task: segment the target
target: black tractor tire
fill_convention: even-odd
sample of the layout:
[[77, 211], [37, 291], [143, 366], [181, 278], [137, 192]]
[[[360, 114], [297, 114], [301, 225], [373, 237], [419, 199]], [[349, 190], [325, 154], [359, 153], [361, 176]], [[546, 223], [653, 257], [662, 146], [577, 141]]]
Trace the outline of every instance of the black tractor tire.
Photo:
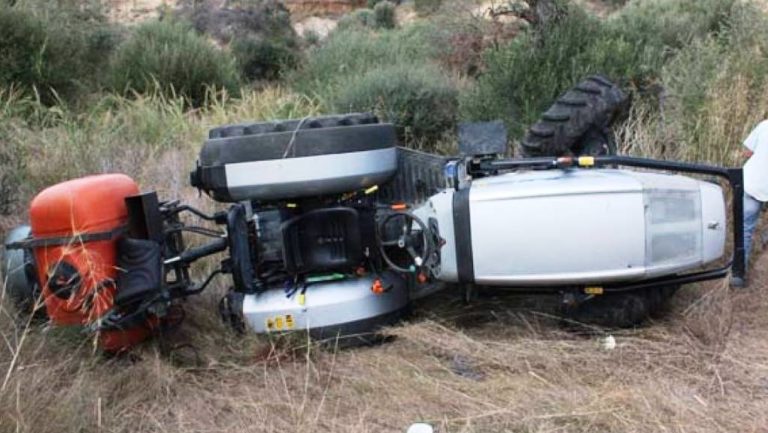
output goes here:
[[209, 138], [213, 139], [246, 136], [255, 136], [274, 133], [293, 131], [297, 129], [312, 129], [356, 125], [376, 124], [380, 123], [378, 118], [372, 113], [349, 113], [347, 114], [342, 114], [312, 117], [301, 119], [279, 120], [264, 122], [258, 122], [224, 125], [213, 128], [209, 131]]
[[[226, 125], [211, 129], [199, 155], [198, 166], [191, 174], [190, 181], [193, 186], [205, 191], [218, 201], [231, 202], [246, 200], [279, 200], [329, 195], [363, 188], [388, 181], [395, 172], [398, 138], [393, 124], [383, 123], [372, 113], [351, 113], [346, 114], [277, 121]], [[285, 181], [276, 181], [267, 174], [275, 171], [277, 166], [286, 172]], [[330, 164], [339, 167], [338, 173], [329, 172]], [[320, 168], [317, 172], [307, 169], [308, 163]], [[299, 170], [300, 176], [291, 176], [290, 172]], [[240, 164], [250, 164], [247, 168]], [[234, 166], [230, 172], [229, 164]]]
[[624, 91], [605, 77], [600, 75], [592, 75], [559, 97], [556, 101], [527, 132], [519, 148], [523, 155], [529, 157], [575, 155], [598, 155], [615, 154], [616, 147], [610, 127], [626, 110], [628, 98]]
[[608, 293], [584, 300], [573, 306], [565, 306], [562, 311], [566, 324], [570, 325], [579, 324], [591, 325], [606, 328], [630, 328], [641, 324], [664, 307], [670, 298], [675, 294], [679, 286], [661, 286], [629, 292]]
[[200, 153], [200, 163], [205, 166], [212, 166], [249, 161], [261, 161], [295, 157], [304, 157], [373, 150], [397, 146], [397, 135], [393, 125], [379, 122], [378, 118], [370, 113], [351, 113], [340, 115], [334, 115], [277, 121], [226, 125], [214, 128], [209, 131], [209, 137]]

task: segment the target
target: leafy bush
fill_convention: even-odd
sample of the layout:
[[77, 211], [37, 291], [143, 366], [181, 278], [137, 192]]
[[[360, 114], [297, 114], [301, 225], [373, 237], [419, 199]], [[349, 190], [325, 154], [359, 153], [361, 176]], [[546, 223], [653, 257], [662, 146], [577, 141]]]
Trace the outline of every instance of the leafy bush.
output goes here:
[[306, 29], [302, 36], [305, 46], [315, 46], [319, 44], [321, 39], [320, 35], [315, 31], [311, 29]]
[[439, 139], [448, 132], [452, 131], [455, 125], [457, 109], [457, 91], [437, 67], [429, 65], [418, 66], [405, 64], [373, 69], [356, 79], [352, 79], [332, 99], [330, 105], [335, 111], [374, 111], [383, 118], [399, 127], [402, 137], [407, 141], [415, 140], [419, 141]]
[[394, 3], [386, 0], [377, 3], [373, 10], [375, 27], [379, 28], [392, 29], [396, 27], [396, 15]]
[[292, 76], [290, 81], [295, 89], [302, 93], [315, 97], [329, 110], [338, 111], [361, 110], [373, 110], [399, 126], [405, 140], [431, 140], [441, 136], [454, 126], [457, 106], [457, 92], [453, 84], [433, 62], [438, 51], [430, 39], [432, 27], [421, 24], [412, 24], [404, 28], [383, 32], [375, 32], [364, 29], [347, 29], [333, 32], [323, 44], [309, 52], [304, 66]]
[[249, 80], [273, 80], [279, 78], [283, 71], [294, 68], [298, 62], [298, 46], [288, 46], [283, 40], [265, 39], [255, 36], [247, 36], [235, 40], [231, 46], [232, 53], [236, 59], [242, 75]]
[[105, 62], [118, 40], [119, 32], [104, 21], [103, 17], [86, 9], [38, 9], [4, 6], [0, 10], [0, 86], [19, 85], [28, 90], [35, 88], [45, 103], [54, 103], [60, 97], [68, 98], [75, 95], [79, 87], [93, 87], [97, 77], [97, 72]]
[[633, 0], [608, 24], [614, 29], [633, 43], [674, 49], [683, 47], [694, 40], [719, 31], [727, 20], [736, 0], [707, 0], [685, 1], [653, 0]]
[[370, 9], [362, 8], [364, 9], [358, 9], [351, 13], [345, 15], [338, 21], [336, 29], [339, 31], [348, 30], [360, 30], [366, 28], [375, 26], [374, 12]]
[[176, 15], [192, 23], [197, 32], [209, 35], [221, 43], [226, 44], [237, 38], [249, 36], [258, 36], [275, 40], [281, 40], [289, 46], [296, 42], [297, 36], [291, 24], [290, 13], [282, 1], [276, 0], [253, 0], [233, 2], [225, 2], [223, 7], [221, 1], [211, 0], [195, 0], [177, 10]]
[[489, 20], [481, 19], [467, 13], [463, 5], [459, 4], [452, 4], [439, 14], [430, 19], [431, 28], [428, 33], [430, 43], [437, 48], [436, 58], [442, 66], [459, 75], [476, 77], [484, 68], [484, 52], [487, 48], [497, 45], [502, 34], [510, 34], [510, 39], [517, 30], [510, 30], [512, 26], [500, 25]]
[[318, 47], [309, 51], [306, 61], [300, 70], [293, 74], [290, 80], [294, 88], [303, 93], [323, 98], [336, 92], [338, 87], [343, 87], [352, 78], [377, 68], [403, 63], [416, 65], [420, 62], [427, 62], [434, 57], [436, 50], [429, 40], [429, 28], [418, 25], [411, 25], [405, 28], [387, 32], [376, 33], [363, 29], [336, 30]]
[[109, 73], [112, 87], [122, 93], [134, 91], [140, 93], [150, 92], [157, 89], [168, 95], [177, 94], [186, 98], [195, 106], [199, 106], [205, 101], [209, 88], [225, 89], [232, 93], [238, 92], [238, 78], [235, 60], [230, 54], [219, 50], [185, 24], [166, 20], [146, 23], [139, 26], [134, 33], [117, 51], [111, 64]]
[[414, 3], [415, 10], [422, 15], [426, 15], [434, 12], [438, 10], [442, 4], [442, 0], [415, 0]]

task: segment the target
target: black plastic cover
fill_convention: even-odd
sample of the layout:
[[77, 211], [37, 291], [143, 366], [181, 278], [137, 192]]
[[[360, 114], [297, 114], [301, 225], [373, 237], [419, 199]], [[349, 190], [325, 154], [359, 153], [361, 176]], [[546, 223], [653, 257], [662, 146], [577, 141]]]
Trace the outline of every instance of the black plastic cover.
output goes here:
[[233, 280], [237, 291], [245, 293], [253, 293], [255, 275], [249, 240], [248, 227], [246, 219], [246, 210], [243, 204], [232, 205], [227, 215], [227, 226], [229, 250], [231, 258]]
[[459, 149], [461, 154], [467, 156], [471, 156], [501, 154], [505, 154], [507, 149], [507, 131], [505, 126], [502, 121], [483, 122], [461, 123], [458, 128], [459, 132]]
[[121, 238], [118, 242], [118, 263], [117, 292], [115, 296], [115, 304], [122, 307], [142, 301], [153, 295], [159, 291], [162, 283], [162, 261], [160, 244], [150, 240], [126, 238]]

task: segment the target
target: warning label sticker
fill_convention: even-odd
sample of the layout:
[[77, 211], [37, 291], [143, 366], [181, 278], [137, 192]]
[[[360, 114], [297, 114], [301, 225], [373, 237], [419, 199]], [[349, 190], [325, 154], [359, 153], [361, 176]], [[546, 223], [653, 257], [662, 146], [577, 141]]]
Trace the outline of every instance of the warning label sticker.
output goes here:
[[266, 327], [268, 331], [276, 331], [291, 330], [295, 328], [295, 320], [292, 314], [287, 314], [285, 315], [279, 315], [272, 317], [268, 317], [266, 320]]

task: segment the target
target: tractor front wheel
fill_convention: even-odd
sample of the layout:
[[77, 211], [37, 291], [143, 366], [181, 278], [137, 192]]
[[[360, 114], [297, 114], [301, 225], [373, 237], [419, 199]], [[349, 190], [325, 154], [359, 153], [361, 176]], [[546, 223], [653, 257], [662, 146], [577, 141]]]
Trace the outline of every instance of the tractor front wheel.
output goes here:
[[562, 311], [565, 321], [572, 324], [579, 323], [610, 328], [629, 328], [639, 325], [661, 309], [676, 292], [679, 286], [661, 286], [648, 289], [599, 295], [573, 303], [565, 303]]

